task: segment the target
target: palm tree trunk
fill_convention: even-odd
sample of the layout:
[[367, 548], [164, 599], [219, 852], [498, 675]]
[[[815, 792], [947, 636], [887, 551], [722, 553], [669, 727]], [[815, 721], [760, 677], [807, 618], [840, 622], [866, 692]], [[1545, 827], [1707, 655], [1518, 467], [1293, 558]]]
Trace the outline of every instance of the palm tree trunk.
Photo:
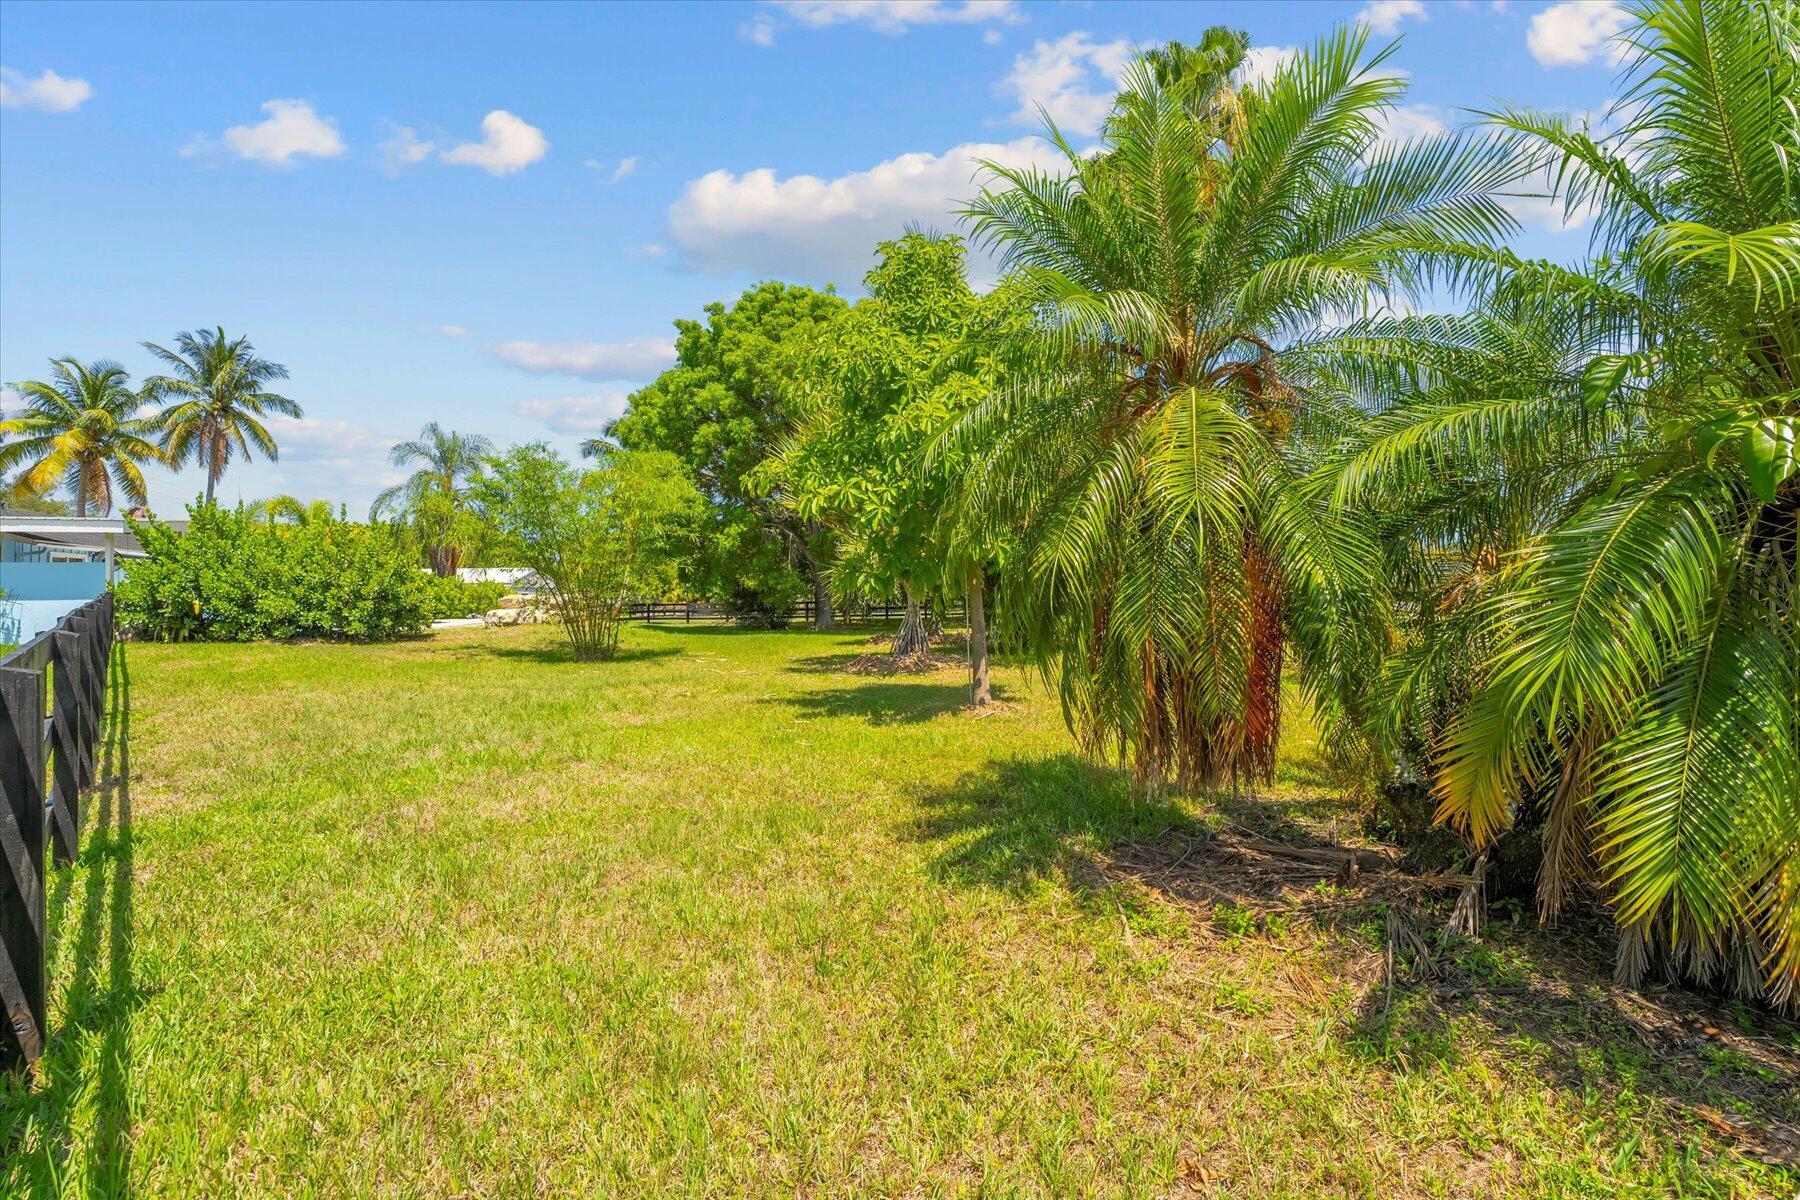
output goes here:
[[1280, 729], [1280, 691], [1284, 649], [1283, 596], [1277, 571], [1265, 551], [1260, 539], [1252, 532], [1247, 536], [1246, 563], [1250, 608], [1249, 653], [1243, 720], [1243, 735], [1237, 773], [1252, 783], [1266, 784], [1273, 781]]
[[903, 587], [905, 602], [905, 613], [893, 645], [892, 655], [899, 657], [927, 652], [929, 648], [929, 639], [922, 621], [918, 602], [910, 587]]
[[979, 566], [972, 571], [968, 591], [969, 647], [971, 674], [971, 707], [978, 708], [988, 706], [992, 701], [989, 673], [988, 641], [984, 591], [984, 571]]
[[223, 473], [226, 444], [226, 435], [222, 429], [215, 428], [207, 437], [206, 448], [206, 459], [207, 477], [204, 495], [204, 506], [210, 507], [214, 506], [216, 485]]

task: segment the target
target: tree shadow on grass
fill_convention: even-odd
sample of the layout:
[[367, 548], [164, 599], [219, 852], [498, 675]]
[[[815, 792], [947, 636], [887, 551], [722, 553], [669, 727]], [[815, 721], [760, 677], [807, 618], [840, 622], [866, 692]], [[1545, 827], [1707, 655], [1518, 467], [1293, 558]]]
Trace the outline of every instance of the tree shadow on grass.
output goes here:
[[117, 645], [109, 684], [108, 713], [94, 790], [86, 795], [82, 819], [86, 829], [77, 869], [57, 870], [48, 907], [52, 948], [50, 985], [61, 993], [60, 1024], [53, 1028], [33, 1088], [28, 1080], [8, 1081], [3, 1095], [13, 1139], [22, 1136], [26, 1119], [36, 1126], [38, 1145], [17, 1163], [33, 1194], [81, 1194], [105, 1197], [129, 1196], [132, 1135], [130, 1113], [131, 1023], [144, 998], [132, 977], [133, 836], [131, 810], [131, 711], [128, 657], [124, 643]]
[[[969, 703], [969, 685], [917, 682], [869, 682], [851, 686], [811, 690], [766, 699], [762, 703], [777, 704], [794, 709], [805, 719], [857, 717], [877, 726], [922, 723], [962, 709]], [[993, 689], [994, 699], [1004, 702], [1006, 690], [996, 685]]]
[[943, 848], [933, 865], [935, 875], [949, 882], [988, 886], [1007, 891], [1025, 891], [1044, 878], [1061, 879], [1077, 892], [1105, 883], [1093, 866], [1093, 855], [1125, 842], [1197, 838], [1208, 834], [1205, 826], [1185, 810], [1168, 801], [1147, 798], [1119, 772], [1098, 767], [1071, 753], [1052, 757], [994, 763], [922, 798], [924, 814], [911, 829], [916, 838]]
[[[1213, 795], [1197, 803], [1145, 797], [1124, 774], [1063, 755], [1044, 759], [997, 762], [920, 797], [922, 813], [910, 832], [937, 851], [931, 871], [946, 883], [1025, 893], [1049, 881], [1086, 902], [1115, 888], [1138, 889], [1196, 914], [1210, 928], [1227, 919], [1271, 940], [1303, 921], [1316, 937], [1329, 977], [1321, 980], [1323, 996], [1350, 985], [1364, 994], [1341, 1018], [1339, 1041], [1356, 1059], [1400, 1075], [1453, 1065], [1468, 1052], [1530, 1064], [1545, 1081], [1574, 1095], [1655, 1096], [1691, 1114], [1693, 1126], [1734, 1144], [1749, 1157], [1800, 1164], [1800, 1024], [1679, 989], [1628, 991], [1610, 982], [1611, 929], [1601, 921], [1540, 931], [1527, 915], [1514, 928], [1505, 907], [1490, 908], [1482, 938], [1469, 940], [1440, 933], [1456, 890], [1431, 890], [1406, 873], [1348, 874], [1327, 859], [1380, 851], [1333, 840], [1320, 829], [1334, 803], [1330, 797]], [[1384, 923], [1391, 908], [1421, 934], [1423, 963], [1401, 954], [1392, 986], [1380, 964]]]

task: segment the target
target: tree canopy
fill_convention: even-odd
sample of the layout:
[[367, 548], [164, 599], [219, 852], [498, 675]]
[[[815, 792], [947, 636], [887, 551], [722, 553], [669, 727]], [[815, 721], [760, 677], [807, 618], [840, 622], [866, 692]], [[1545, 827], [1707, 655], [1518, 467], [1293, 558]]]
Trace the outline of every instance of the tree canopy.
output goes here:
[[792, 386], [796, 362], [820, 331], [847, 308], [834, 294], [774, 281], [750, 288], [731, 305], [709, 304], [703, 321], [677, 320], [676, 365], [631, 397], [629, 409], [606, 431], [623, 449], [671, 452], [684, 463], [707, 503], [707, 517], [689, 579], [694, 589], [722, 605], [785, 614], [802, 596], [821, 591], [829, 561], [830, 536], [748, 482], [752, 471], [775, 451], [793, 429]]

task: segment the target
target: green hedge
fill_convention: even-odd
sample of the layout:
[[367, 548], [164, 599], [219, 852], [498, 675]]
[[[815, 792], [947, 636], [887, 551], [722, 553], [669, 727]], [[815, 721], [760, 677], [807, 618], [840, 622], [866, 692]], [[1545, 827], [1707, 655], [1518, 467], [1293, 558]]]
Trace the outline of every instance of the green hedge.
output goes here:
[[433, 580], [418, 569], [413, 549], [392, 528], [332, 520], [291, 525], [267, 523], [243, 509], [195, 506], [185, 534], [155, 522], [137, 525], [137, 535], [149, 557], [131, 564], [116, 587], [118, 624], [142, 637], [163, 641], [317, 638], [363, 641], [388, 639], [421, 631], [433, 617]]

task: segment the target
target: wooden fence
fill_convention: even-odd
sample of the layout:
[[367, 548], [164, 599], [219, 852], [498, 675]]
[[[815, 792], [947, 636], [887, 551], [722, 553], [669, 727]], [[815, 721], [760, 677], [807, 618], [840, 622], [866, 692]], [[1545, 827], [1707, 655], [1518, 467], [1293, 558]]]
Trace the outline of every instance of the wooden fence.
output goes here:
[[70, 864], [78, 853], [83, 794], [94, 786], [114, 633], [113, 601], [110, 592], [65, 616], [57, 625], [0, 659], [0, 841], [7, 867], [0, 875], [0, 996], [6, 1011], [6, 1029], [0, 1037], [0, 1068], [15, 1070], [35, 1060], [43, 1051], [46, 1033], [46, 851], [52, 851], [57, 864]]
[[[704, 600], [681, 602], [636, 603], [627, 606], [628, 619], [646, 622], [681, 622], [686, 623], [728, 620]], [[834, 621], [839, 624], [853, 625], [860, 621], [900, 619], [905, 614], [905, 603], [898, 599], [869, 604], [858, 604], [834, 611]], [[812, 601], [797, 603], [789, 615], [791, 622], [798, 625], [811, 623], [813, 616]], [[966, 605], [959, 599], [947, 606], [945, 615], [948, 619], [959, 622], [966, 619]]]

